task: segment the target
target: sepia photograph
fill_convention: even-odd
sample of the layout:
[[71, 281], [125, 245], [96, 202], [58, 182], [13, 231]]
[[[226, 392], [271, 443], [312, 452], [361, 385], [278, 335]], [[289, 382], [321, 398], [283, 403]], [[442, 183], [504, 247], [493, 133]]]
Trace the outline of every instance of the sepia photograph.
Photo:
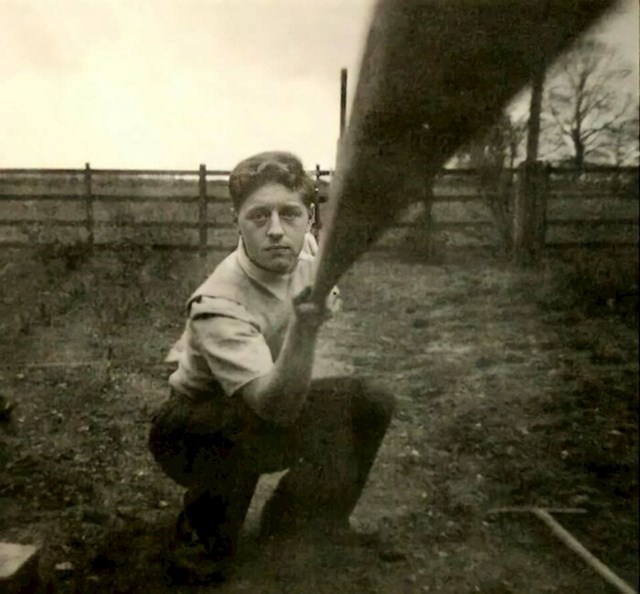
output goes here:
[[474, 594], [637, 594], [640, 583], [639, 421], [640, 5], [635, 0], [0, 0], [0, 551], [0, 594]]

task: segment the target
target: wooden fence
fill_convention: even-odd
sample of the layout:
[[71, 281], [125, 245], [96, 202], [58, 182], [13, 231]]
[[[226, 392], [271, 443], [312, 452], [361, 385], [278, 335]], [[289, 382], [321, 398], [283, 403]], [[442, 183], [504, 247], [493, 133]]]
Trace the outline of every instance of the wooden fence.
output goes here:
[[[0, 245], [5, 247], [78, 242], [115, 248], [136, 243], [198, 251], [203, 254], [215, 249], [228, 250], [234, 248], [237, 238], [227, 185], [228, 170], [208, 170], [204, 164], [196, 170], [151, 170], [93, 169], [88, 163], [84, 169], [0, 169]], [[535, 176], [525, 175], [522, 169], [499, 172], [509, 183], [484, 185], [477, 171], [465, 169], [443, 170], [432, 191], [417, 189], [417, 207], [408, 209], [375, 246], [380, 250], [400, 246], [411, 236], [424, 235], [447, 247], [499, 247], [508, 235], [529, 250], [547, 246], [562, 247], [585, 245], [636, 245], [638, 235], [637, 168], [596, 168], [578, 172], [539, 167]], [[324, 195], [332, 172], [317, 166], [310, 174], [316, 179], [319, 200]], [[519, 199], [523, 193], [534, 202]], [[323, 209], [320, 205], [319, 218], [322, 224]]]
[[[229, 235], [236, 235], [231, 214], [231, 204], [226, 181], [230, 172], [226, 170], [210, 170], [203, 164], [196, 170], [94, 169], [87, 163], [84, 169], [0, 169], [0, 247], [20, 247], [35, 243], [43, 244], [81, 242], [113, 248], [134, 243], [149, 243], [155, 246], [198, 250], [204, 254], [210, 249], [229, 249]], [[318, 187], [324, 186], [321, 179], [331, 174], [318, 166], [312, 173]], [[127, 229], [133, 233], [116, 233], [117, 229]]]

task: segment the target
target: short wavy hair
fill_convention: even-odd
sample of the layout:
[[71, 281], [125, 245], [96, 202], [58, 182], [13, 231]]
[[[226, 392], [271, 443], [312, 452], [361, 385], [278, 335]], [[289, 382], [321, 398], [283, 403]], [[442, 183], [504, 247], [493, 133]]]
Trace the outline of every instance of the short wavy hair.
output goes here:
[[229, 178], [229, 189], [234, 208], [238, 212], [244, 202], [250, 195], [261, 187], [270, 183], [280, 184], [292, 191], [299, 192], [303, 203], [310, 208], [315, 199], [315, 184], [306, 172], [300, 159], [292, 153], [283, 151], [269, 151], [257, 154], [242, 160], [232, 171]]

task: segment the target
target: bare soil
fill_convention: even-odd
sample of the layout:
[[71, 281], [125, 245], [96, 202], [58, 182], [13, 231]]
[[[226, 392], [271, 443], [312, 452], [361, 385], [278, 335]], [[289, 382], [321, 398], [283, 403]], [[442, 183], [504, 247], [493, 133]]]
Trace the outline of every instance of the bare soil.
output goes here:
[[[576, 301], [564, 294], [560, 263], [523, 273], [492, 257], [467, 256], [435, 265], [378, 255], [359, 262], [341, 283], [345, 308], [323, 330], [317, 374], [349, 373], [371, 378], [395, 394], [399, 407], [351, 523], [360, 531], [378, 533], [371, 545], [278, 539], [262, 543], [255, 534], [260, 508], [278, 476], [264, 476], [250, 510], [234, 576], [216, 591], [227, 593], [426, 593], [602, 593], [614, 591], [530, 514], [491, 514], [493, 508], [528, 506], [584, 509], [583, 513], [555, 515], [590, 550], [631, 584], [638, 582], [638, 358], [637, 307], [612, 297], [587, 295]], [[6, 252], [0, 263], [0, 394], [15, 407], [0, 423], [0, 540], [42, 544], [41, 572], [51, 592], [208, 592], [214, 587], [172, 587], [164, 574], [163, 563], [182, 493], [155, 465], [145, 446], [150, 415], [167, 394], [165, 353], [182, 330], [182, 302], [219, 259], [141, 250], [92, 254], [65, 249]]]

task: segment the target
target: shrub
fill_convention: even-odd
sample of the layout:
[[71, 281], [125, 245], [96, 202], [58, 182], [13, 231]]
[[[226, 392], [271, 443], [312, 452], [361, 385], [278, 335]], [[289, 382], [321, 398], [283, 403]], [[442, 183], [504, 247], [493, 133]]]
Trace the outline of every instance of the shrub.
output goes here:
[[91, 256], [92, 250], [91, 245], [83, 241], [78, 240], [71, 243], [66, 243], [57, 241], [49, 244], [41, 244], [36, 246], [33, 252], [34, 259], [46, 269], [61, 268], [63, 272], [77, 270]]
[[638, 319], [638, 254], [636, 249], [610, 247], [596, 251], [585, 248], [573, 250], [563, 255], [562, 259], [551, 265], [552, 271], [555, 281], [553, 285], [554, 294], [551, 300], [561, 305], [581, 309], [590, 315], [603, 315], [618, 314], [624, 317]]

